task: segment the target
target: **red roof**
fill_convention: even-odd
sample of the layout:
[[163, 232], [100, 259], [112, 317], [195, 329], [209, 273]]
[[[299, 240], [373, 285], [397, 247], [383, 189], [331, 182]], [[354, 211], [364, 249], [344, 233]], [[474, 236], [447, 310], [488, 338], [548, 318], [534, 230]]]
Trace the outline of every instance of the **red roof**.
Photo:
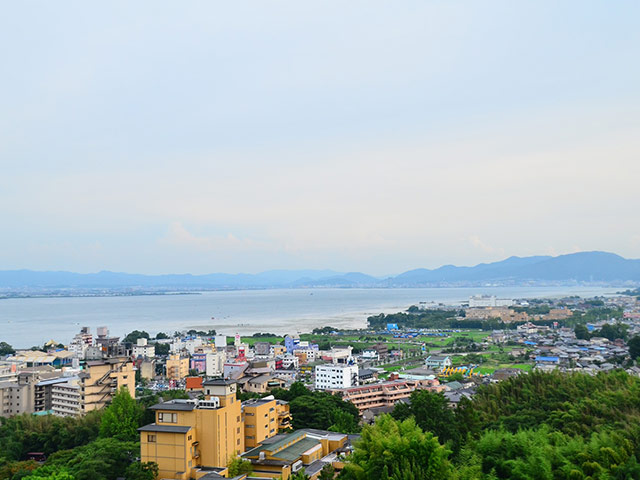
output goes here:
[[187, 390], [196, 389], [203, 389], [203, 377], [198, 376], [196, 377], [186, 377], [186, 388]]

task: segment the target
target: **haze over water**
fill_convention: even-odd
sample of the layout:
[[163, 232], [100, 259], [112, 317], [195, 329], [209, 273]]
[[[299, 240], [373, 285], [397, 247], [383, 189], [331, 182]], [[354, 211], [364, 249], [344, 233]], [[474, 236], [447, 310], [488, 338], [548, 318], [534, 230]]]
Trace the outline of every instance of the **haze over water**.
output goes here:
[[161, 331], [166, 333], [193, 328], [204, 330], [214, 329], [223, 334], [266, 332], [279, 333], [309, 332], [314, 328], [329, 325], [339, 328], [362, 328], [366, 326], [366, 318], [371, 315], [396, 312], [422, 301], [431, 301], [453, 304], [468, 300], [470, 295], [489, 294], [504, 298], [535, 298], [555, 296], [578, 295], [585, 297], [614, 293], [620, 289], [589, 287], [497, 287], [493, 288], [421, 288], [399, 289], [292, 289], [204, 292], [197, 295], [37, 298], [9, 299], [0, 301], [0, 341], [5, 341], [17, 348], [26, 348], [52, 340], [67, 344], [82, 326], [89, 326], [94, 334], [97, 326], [108, 326], [112, 335], [121, 336], [135, 329], [148, 331], [152, 336]]

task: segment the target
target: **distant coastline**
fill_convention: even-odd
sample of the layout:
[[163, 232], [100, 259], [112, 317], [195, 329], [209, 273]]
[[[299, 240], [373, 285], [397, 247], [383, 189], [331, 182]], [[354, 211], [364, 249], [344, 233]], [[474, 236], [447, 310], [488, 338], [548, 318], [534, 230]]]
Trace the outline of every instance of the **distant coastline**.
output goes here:
[[28, 294], [15, 292], [11, 292], [4, 294], [0, 294], [0, 300], [19, 299], [53, 298], [74, 298], [117, 297], [159, 296], [190, 295], [201, 295], [202, 291], [196, 291], [174, 292], [169, 291], [165, 292], [152, 292], [148, 291], [134, 292], [121, 292], [116, 291], [112, 292], [106, 292], [84, 293], [79, 292], [59, 293], [34, 293]]

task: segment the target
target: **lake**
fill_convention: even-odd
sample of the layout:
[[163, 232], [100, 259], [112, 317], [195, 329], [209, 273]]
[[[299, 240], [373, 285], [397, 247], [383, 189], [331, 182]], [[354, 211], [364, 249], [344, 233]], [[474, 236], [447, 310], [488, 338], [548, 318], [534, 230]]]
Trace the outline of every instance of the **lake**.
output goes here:
[[91, 327], [93, 335], [97, 326], [108, 326], [112, 335], [121, 336], [135, 329], [148, 331], [152, 336], [161, 331], [166, 333], [193, 328], [204, 330], [214, 329], [223, 334], [270, 332], [281, 334], [310, 332], [313, 328], [330, 325], [339, 328], [361, 328], [366, 326], [366, 318], [371, 315], [396, 312], [422, 301], [431, 301], [453, 304], [468, 300], [471, 295], [489, 294], [502, 298], [533, 298], [578, 295], [585, 297], [615, 293], [619, 289], [590, 287], [487, 287], [479, 288], [334, 289], [330, 288], [227, 291], [211, 291], [193, 295], [160, 295], [138, 296], [28, 298], [0, 300], [0, 341], [5, 341], [17, 348], [26, 348], [52, 340], [67, 344], [83, 325]]

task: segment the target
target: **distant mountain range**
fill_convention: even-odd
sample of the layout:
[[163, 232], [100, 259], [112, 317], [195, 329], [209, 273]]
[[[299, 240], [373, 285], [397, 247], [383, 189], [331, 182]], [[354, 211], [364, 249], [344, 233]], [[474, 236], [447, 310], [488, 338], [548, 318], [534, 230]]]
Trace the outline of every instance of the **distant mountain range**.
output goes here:
[[121, 289], [125, 288], [194, 290], [201, 289], [299, 288], [304, 287], [405, 287], [498, 285], [592, 283], [607, 284], [640, 283], [640, 260], [626, 259], [616, 254], [595, 251], [556, 256], [511, 257], [502, 261], [467, 267], [447, 265], [434, 269], [414, 269], [389, 278], [378, 278], [357, 272], [343, 273], [327, 270], [273, 270], [255, 274], [227, 274], [219, 273], [203, 275], [178, 274], [164, 275], [150, 275], [119, 273], [106, 271], [89, 274], [66, 272], [20, 270], [0, 271], [0, 289], [54, 289], [67, 288], [90, 289]]

